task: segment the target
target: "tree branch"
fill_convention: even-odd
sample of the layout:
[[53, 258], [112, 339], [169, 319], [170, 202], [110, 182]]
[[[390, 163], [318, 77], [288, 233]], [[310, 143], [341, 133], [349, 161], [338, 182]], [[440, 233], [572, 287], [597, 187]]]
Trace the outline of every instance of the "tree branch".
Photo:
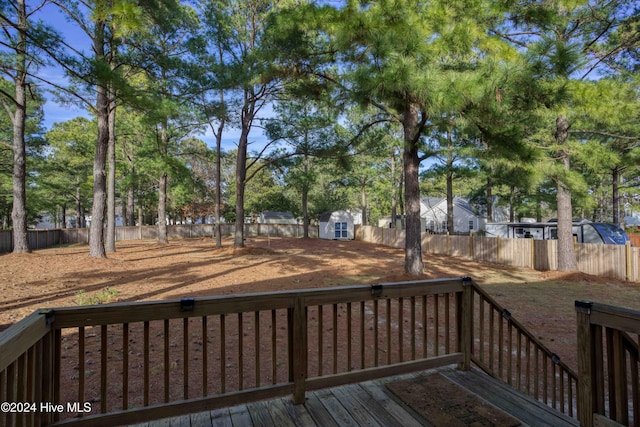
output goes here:
[[621, 139], [631, 141], [636, 141], [640, 140], [640, 137], [636, 136], [629, 136], [611, 133], [602, 131], [588, 130], [569, 130], [568, 132], [571, 134], [590, 134], [608, 137], [617, 139]]

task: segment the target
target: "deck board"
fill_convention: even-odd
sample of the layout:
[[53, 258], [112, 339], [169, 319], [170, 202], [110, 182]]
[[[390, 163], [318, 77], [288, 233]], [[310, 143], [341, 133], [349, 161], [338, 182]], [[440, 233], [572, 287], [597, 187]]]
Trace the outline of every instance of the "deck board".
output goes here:
[[288, 411], [284, 404], [283, 399], [274, 399], [266, 403], [274, 423], [274, 425], [281, 427], [296, 427], [296, 424], [290, 416]]
[[253, 422], [250, 413], [249, 413], [247, 405], [241, 405], [230, 408], [230, 416], [233, 426], [252, 426]]
[[357, 421], [353, 418], [352, 414], [348, 411], [336, 397], [331, 389], [321, 390], [314, 393], [318, 399], [323, 405], [338, 425], [342, 427], [358, 427]]
[[[141, 424], [147, 427], [172, 426], [206, 427], [271, 426], [297, 427], [334, 426], [367, 426], [378, 427], [392, 425], [401, 425], [411, 427], [430, 426], [427, 422], [394, 396], [386, 387], [386, 383], [419, 375], [426, 375], [437, 371], [427, 372], [405, 375], [309, 392], [303, 405], [294, 405], [289, 397], [257, 402]], [[574, 427], [579, 425], [577, 421], [561, 414], [503, 384], [478, 370], [460, 371], [452, 367], [437, 370], [449, 379], [521, 421], [523, 427], [534, 426]]]
[[349, 412], [359, 425], [364, 425], [372, 427], [385, 427], [385, 425], [378, 422], [378, 421], [374, 414], [368, 410], [368, 405], [364, 402], [359, 401], [356, 397], [350, 394], [345, 387], [339, 387], [332, 390], [333, 395], [338, 399], [348, 412]]
[[253, 426], [258, 427], [268, 427], [272, 426], [277, 425], [272, 418], [269, 410], [266, 401], [259, 401], [247, 405], [248, 410], [251, 416], [253, 422]]
[[212, 427], [234, 427], [231, 420], [229, 408], [223, 408], [210, 411], [210, 414], [212, 422]]
[[317, 394], [313, 393], [308, 393], [308, 396], [304, 404], [305, 408], [308, 410], [316, 425], [320, 426], [335, 427], [340, 427], [335, 421], [329, 412], [318, 398]]

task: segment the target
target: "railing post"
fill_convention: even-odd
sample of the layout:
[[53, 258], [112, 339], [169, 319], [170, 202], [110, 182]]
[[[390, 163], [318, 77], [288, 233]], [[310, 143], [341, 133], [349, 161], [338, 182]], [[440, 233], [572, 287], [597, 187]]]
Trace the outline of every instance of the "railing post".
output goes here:
[[289, 316], [290, 340], [289, 344], [290, 348], [290, 372], [294, 385], [293, 404], [303, 404], [305, 400], [308, 357], [307, 344], [307, 316], [304, 297], [296, 297], [293, 310], [289, 312]]
[[459, 351], [463, 353], [464, 357], [463, 361], [458, 364], [458, 368], [462, 370], [469, 370], [471, 365], [471, 357], [473, 349], [473, 320], [474, 316], [473, 309], [474, 292], [473, 281], [468, 277], [463, 277], [463, 292], [458, 294], [457, 310], [459, 342]]
[[578, 415], [578, 419], [582, 427], [593, 427], [593, 420], [595, 392], [593, 377], [595, 368], [594, 343], [590, 318], [592, 303], [584, 301], [576, 301], [575, 306], [577, 314], [578, 373], [578, 392], [577, 397]]

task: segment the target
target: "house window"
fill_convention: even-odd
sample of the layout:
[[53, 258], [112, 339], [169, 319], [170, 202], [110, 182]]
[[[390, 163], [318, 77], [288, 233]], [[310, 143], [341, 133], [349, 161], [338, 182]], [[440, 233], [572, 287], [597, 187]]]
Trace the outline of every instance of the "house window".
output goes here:
[[347, 222], [336, 222], [335, 225], [335, 238], [337, 239], [344, 238], [348, 238]]
[[429, 224], [429, 228], [431, 231], [435, 231], [435, 221], [433, 220], [431, 220]]
[[470, 231], [474, 230], [474, 222], [473, 220], [469, 220], [469, 229]]
[[447, 223], [446, 219], [445, 221], [442, 221], [442, 230], [444, 231], [448, 230]]

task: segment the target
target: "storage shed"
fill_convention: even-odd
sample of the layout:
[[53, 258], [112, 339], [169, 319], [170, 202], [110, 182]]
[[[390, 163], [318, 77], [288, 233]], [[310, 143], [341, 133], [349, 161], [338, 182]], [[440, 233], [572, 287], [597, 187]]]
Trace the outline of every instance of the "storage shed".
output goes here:
[[326, 212], [320, 216], [319, 223], [319, 237], [323, 239], [336, 240], [354, 240], [354, 224], [353, 217], [346, 211], [340, 210], [338, 211]]

